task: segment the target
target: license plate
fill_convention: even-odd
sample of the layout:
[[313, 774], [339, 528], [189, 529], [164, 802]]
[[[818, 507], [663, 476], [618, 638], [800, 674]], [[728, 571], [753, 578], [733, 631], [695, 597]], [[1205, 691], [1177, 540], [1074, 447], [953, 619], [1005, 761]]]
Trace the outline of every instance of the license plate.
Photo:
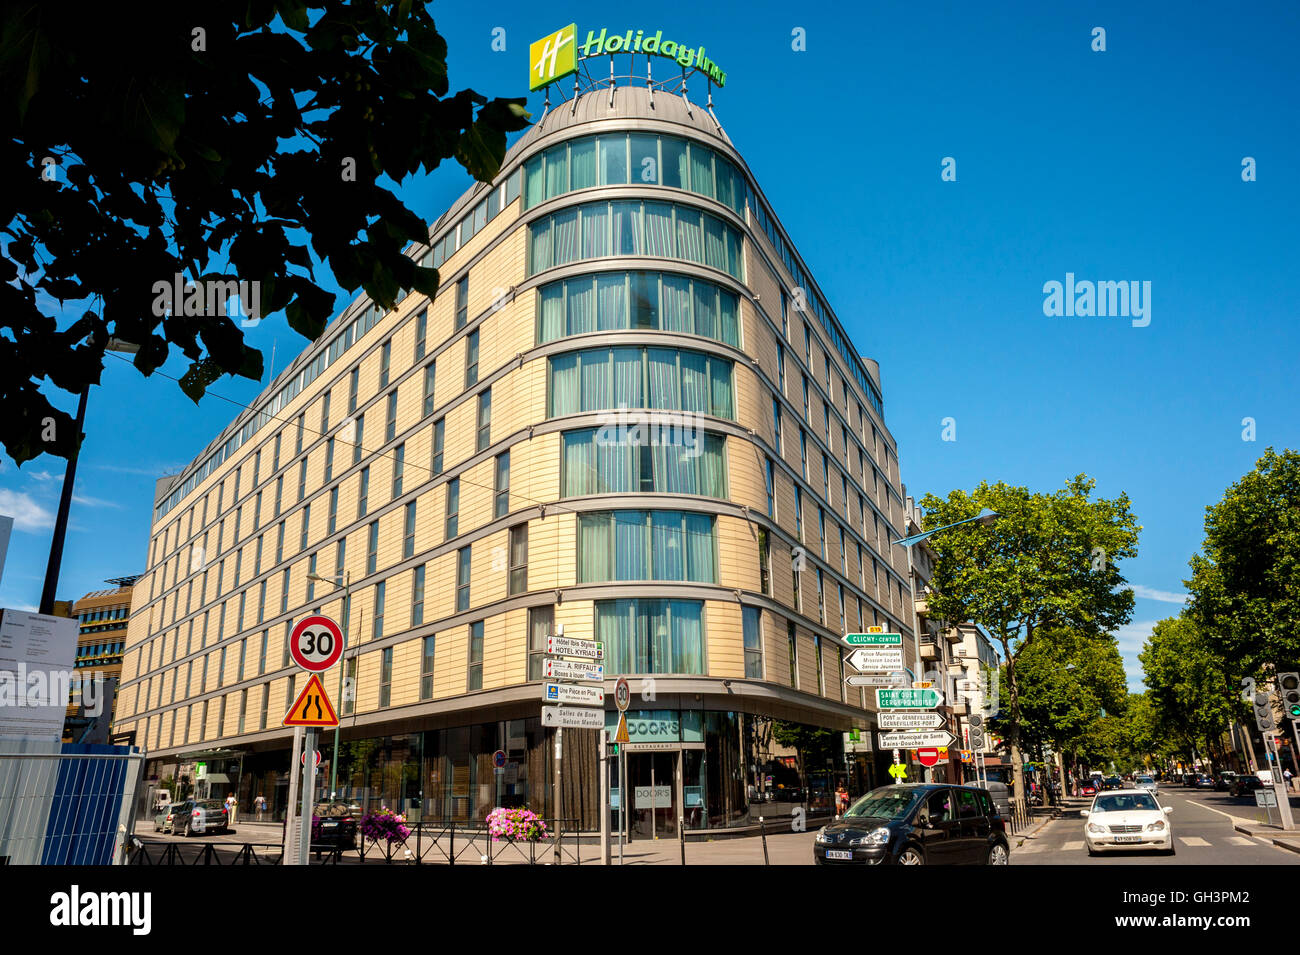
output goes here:
[[322, 825], [327, 828], [333, 827], [337, 827], [338, 823], [336, 822], [326, 822]]
[[1137, 835], [1119, 835], [1114, 837], [1114, 841], [1117, 843], [1139, 843], [1143, 841], [1141, 836]]
[[833, 850], [829, 849], [825, 851], [827, 859], [838, 860], [851, 861], [853, 857], [852, 852], [847, 850]]

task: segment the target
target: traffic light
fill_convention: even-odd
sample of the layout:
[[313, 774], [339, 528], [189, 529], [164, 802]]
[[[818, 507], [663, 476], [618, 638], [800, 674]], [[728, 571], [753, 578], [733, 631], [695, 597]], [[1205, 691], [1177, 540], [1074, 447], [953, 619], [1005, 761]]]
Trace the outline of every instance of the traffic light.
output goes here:
[[1294, 672], [1286, 672], [1278, 674], [1278, 683], [1281, 695], [1284, 714], [1294, 720], [1300, 720], [1300, 673]]
[[968, 717], [969, 745], [972, 750], [982, 750], [986, 744], [984, 718], [982, 714], [974, 713]]
[[1271, 701], [1271, 695], [1266, 692], [1257, 692], [1254, 697], [1253, 705], [1255, 718], [1258, 728], [1262, 733], [1275, 729]]

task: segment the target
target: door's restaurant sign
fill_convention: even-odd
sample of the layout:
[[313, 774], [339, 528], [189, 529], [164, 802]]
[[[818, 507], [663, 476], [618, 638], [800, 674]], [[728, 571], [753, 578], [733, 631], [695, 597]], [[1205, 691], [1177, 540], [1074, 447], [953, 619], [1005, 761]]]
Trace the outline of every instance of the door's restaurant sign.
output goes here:
[[584, 43], [578, 48], [576, 24], [571, 24], [530, 44], [530, 90], [536, 90], [577, 71], [577, 58], [624, 52], [661, 56], [673, 60], [684, 68], [693, 68], [706, 74], [712, 82], [721, 87], [725, 86], [726, 72], [706, 56], [705, 46], [692, 47], [672, 39], [664, 40], [662, 29], [651, 34], [644, 30], [628, 30], [623, 33], [610, 33], [608, 28], [601, 28], [599, 34], [589, 29]]

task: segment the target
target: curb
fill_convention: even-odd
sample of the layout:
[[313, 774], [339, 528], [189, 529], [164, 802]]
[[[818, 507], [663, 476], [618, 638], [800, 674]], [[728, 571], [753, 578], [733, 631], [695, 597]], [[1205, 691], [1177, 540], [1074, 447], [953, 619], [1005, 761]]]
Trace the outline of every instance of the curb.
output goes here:
[[1287, 839], [1275, 837], [1268, 833], [1261, 835], [1255, 829], [1259, 827], [1254, 827], [1243, 825], [1234, 825], [1234, 830], [1253, 837], [1268, 839], [1274, 846], [1288, 850], [1296, 853], [1300, 853], [1300, 842], [1288, 841]]

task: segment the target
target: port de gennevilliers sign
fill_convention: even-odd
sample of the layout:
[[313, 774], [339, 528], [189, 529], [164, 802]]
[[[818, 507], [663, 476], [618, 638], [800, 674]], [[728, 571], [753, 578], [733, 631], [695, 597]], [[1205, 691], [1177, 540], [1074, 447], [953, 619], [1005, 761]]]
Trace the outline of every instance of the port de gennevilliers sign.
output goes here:
[[613, 33], [603, 26], [599, 32], [588, 30], [584, 44], [578, 45], [576, 24], [570, 24], [530, 44], [530, 90], [539, 89], [576, 72], [578, 59], [605, 54], [626, 53], [654, 55], [673, 60], [684, 68], [692, 68], [704, 73], [720, 87], [725, 85], [726, 73], [706, 55], [705, 46], [694, 47], [671, 38], [665, 40], [662, 30], [627, 30], [622, 33]]

